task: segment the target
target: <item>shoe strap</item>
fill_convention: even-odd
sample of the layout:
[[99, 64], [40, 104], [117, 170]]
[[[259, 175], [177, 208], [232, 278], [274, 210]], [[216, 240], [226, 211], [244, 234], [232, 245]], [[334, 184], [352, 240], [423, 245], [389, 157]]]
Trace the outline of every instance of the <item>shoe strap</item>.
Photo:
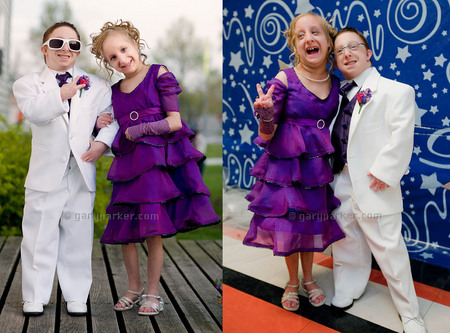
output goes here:
[[282, 295], [282, 299], [294, 299], [298, 300], [298, 293], [294, 292], [287, 292], [289, 293], [285, 293]]
[[325, 295], [323, 291], [324, 290], [318, 289], [314, 289], [308, 292], [309, 299], [310, 297], [313, 300], [320, 296], [321, 295]]
[[299, 284], [293, 285], [292, 285], [288, 283], [287, 283], [285, 287], [285, 288], [289, 287], [293, 288], [297, 288], [298, 289], [299, 288]]
[[160, 305], [163, 305], [164, 303], [163, 299], [159, 296], [157, 295], [145, 294], [143, 295], [142, 296], [142, 300], [144, 300], [146, 301], [142, 304], [145, 304], [145, 302], [149, 302], [150, 303], [155, 304], [157, 303], [153, 303], [149, 301], [147, 301], [147, 297], [151, 297], [155, 298], [159, 301]]
[[139, 299], [135, 301], [134, 301], [129, 298], [125, 296], [122, 296], [118, 301], [118, 302], [121, 306], [121, 308], [128, 308], [129, 306], [134, 304], [139, 301]]
[[289, 292], [282, 295], [281, 303], [288, 301], [298, 304], [299, 304], [299, 300], [298, 293], [293, 292]]
[[156, 312], [160, 310], [160, 304], [151, 302], [149, 301], [145, 301], [145, 302], [140, 304], [140, 308], [150, 308], [154, 310]]
[[312, 279], [314, 280], [312, 280], [308, 282], [303, 282], [303, 281], [302, 279], [302, 284], [305, 285], [309, 285], [317, 282], [315, 281], [317, 280]]
[[[142, 294], [142, 300], [146, 300], [139, 305], [142, 307], [148, 307], [152, 308], [156, 311], [159, 311], [163, 309], [164, 303], [163, 299], [160, 296], [148, 294], [144, 294], [143, 296]], [[147, 301], [147, 297], [151, 297], [156, 298], [159, 302], [159, 304], [157, 303], [152, 302], [148, 300]]]
[[139, 291], [134, 291], [130, 290], [126, 291], [130, 293], [138, 296], [141, 297], [144, 291], [144, 287], [141, 287], [143, 288]]
[[156, 295], [146, 294], [142, 295], [142, 298], [151, 297], [153, 297], [159, 300], [161, 300], [161, 297]]

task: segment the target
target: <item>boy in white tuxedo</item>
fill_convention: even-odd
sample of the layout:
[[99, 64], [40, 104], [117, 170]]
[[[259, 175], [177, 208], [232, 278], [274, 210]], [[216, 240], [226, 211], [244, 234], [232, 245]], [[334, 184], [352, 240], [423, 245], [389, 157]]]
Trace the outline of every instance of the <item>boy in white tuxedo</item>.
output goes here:
[[[22, 223], [23, 239], [21, 248], [22, 274], [23, 311], [25, 315], [39, 315], [43, 313], [43, 307], [49, 302], [56, 268], [63, 296], [67, 303], [67, 312], [72, 315], [84, 315], [87, 311], [86, 303], [92, 279], [91, 260], [93, 237], [93, 209], [95, 193], [95, 162], [112, 143], [118, 128], [116, 121], [100, 129], [95, 141], [90, 141], [98, 117], [103, 113], [112, 113], [110, 85], [104, 80], [89, 74], [74, 65], [81, 50], [80, 36], [76, 28], [69, 22], [58, 22], [44, 32], [42, 50], [45, 58], [46, 68], [40, 73], [29, 74], [17, 80], [12, 87], [19, 108], [30, 123], [32, 132], [32, 150], [26, 184], [24, 213]], [[88, 76], [89, 84], [82, 84], [77, 82], [82, 75]], [[62, 73], [69, 77], [61, 78]]]
[[426, 332], [424, 323], [419, 313], [419, 306], [412, 279], [408, 253], [401, 233], [403, 204], [400, 181], [407, 170], [412, 153], [413, 143], [415, 111], [415, 94], [413, 88], [407, 85], [381, 77], [377, 70], [372, 67], [371, 59], [372, 53], [367, 40], [358, 30], [351, 28], [344, 28], [336, 36], [334, 42], [334, 53], [336, 65], [346, 80], [341, 84], [342, 96], [341, 107], [332, 131], [332, 141], [336, 151], [333, 160], [335, 196], [341, 201], [341, 206], [333, 213], [347, 237], [332, 244], [334, 267], [335, 295], [332, 300], [332, 306], [347, 310], [364, 292], [371, 270], [371, 254], [372, 252], [385, 277], [394, 303], [402, 319], [404, 332]]

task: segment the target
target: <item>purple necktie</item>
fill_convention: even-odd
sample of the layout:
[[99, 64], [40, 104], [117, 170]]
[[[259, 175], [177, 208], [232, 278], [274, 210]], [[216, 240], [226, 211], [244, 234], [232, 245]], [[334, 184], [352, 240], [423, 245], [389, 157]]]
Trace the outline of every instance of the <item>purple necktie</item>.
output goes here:
[[333, 173], [339, 173], [347, 162], [347, 148], [349, 131], [351, 118], [354, 105], [356, 101], [356, 97], [353, 98], [351, 102], [349, 100], [346, 95], [354, 86], [357, 86], [355, 82], [351, 81], [340, 88], [339, 92], [342, 96], [342, 98], [338, 116], [337, 115], [336, 121], [333, 128], [331, 139], [335, 151], [333, 155]]
[[[71, 76], [71, 74], [67, 72], [63, 74], [57, 74], [56, 77], [59, 82], [58, 83], [59, 87], [62, 87], [63, 85], [68, 83], [67, 81]], [[69, 107], [70, 108], [71, 101], [71, 99], [68, 99]], [[70, 110], [69, 108], [69, 112], [68, 115], [70, 118]]]

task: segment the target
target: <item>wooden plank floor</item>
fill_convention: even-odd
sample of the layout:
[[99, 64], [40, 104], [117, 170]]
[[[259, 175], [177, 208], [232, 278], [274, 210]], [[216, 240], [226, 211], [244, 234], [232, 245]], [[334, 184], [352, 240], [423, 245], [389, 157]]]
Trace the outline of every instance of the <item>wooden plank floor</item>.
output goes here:
[[[123, 264], [120, 246], [108, 245], [101, 245], [98, 240], [94, 240], [93, 259], [93, 281], [88, 302], [88, 315], [84, 317], [72, 317], [66, 314], [66, 306], [55, 278], [53, 290], [49, 304], [45, 308], [43, 316], [27, 318], [22, 315], [20, 247], [21, 237], [0, 238], [0, 331], [9, 333], [20, 332], [161, 332], [222, 332], [222, 319], [221, 288], [216, 288], [217, 281], [222, 280], [222, 241], [200, 241], [182, 240], [178, 241], [173, 238], [163, 240], [164, 252], [164, 261], [160, 287], [160, 294], [165, 302], [164, 310], [159, 315], [152, 317], [139, 316], [137, 307], [125, 312], [114, 312], [113, 307], [114, 301], [126, 292], [128, 286], [125, 268]], [[142, 280], [145, 281], [147, 249], [144, 245], [137, 244]]]

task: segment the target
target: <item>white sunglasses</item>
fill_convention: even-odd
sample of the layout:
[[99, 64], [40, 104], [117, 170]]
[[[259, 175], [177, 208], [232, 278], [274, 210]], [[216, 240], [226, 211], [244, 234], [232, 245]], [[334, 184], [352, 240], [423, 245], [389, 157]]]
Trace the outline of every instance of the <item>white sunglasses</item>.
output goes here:
[[45, 42], [42, 46], [47, 46], [49, 49], [54, 50], [61, 50], [64, 46], [65, 43], [67, 43], [69, 50], [75, 52], [80, 52], [81, 48], [81, 43], [79, 40], [73, 39], [52, 38], [51, 38]]

